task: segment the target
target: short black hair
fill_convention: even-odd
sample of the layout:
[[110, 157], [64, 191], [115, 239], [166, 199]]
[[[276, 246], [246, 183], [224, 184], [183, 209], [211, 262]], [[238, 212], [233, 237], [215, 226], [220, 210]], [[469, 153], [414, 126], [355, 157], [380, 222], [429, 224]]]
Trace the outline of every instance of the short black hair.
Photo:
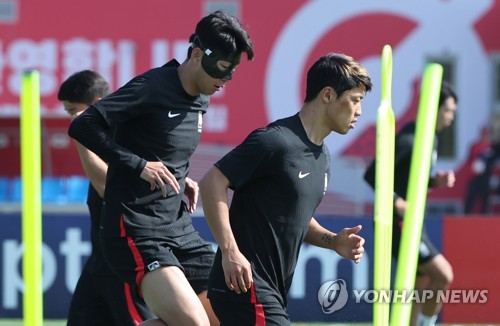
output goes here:
[[325, 87], [329, 86], [333, 88], [339, 97], [347, 90], [357, 87], [364, 87], [366, 92], [370, 91], [372, 87], [371, 80], [365, 67], [351, 57], [347, 55], [339, 53], [329, 53], [323, 56], [314, 63], [310, 68], [307, 74], [306, 96], [304, 101], [305, 103], [313, 101], [321, 90]]
[[110, 90], [109, 84], [107, 82], [101, 75], [94, 71], [90, 70], [83, 70], [73, 74], [64, 81], [59, 88], [58, 96], [58, 100], [80, 103], [90, 105], [94, 102], [96, 98], [101, 98], [109, 94]]
[[458, 98], [456, 93], [454, 89], [449, 82], [443, 80], [442, 83], [441, 87], [439, 100], [438, 105], [438, 107], [442, 107], [441, 106], [448, 98], [452, 97], [458, 105]]
[[[253, 44], [249, 35], [242, 25], [238, 18], [229, 15], [220, 10], [212, 13], [202, 18], [196, 26], [195, 33], [190, 36], [189, 42], [193, 44], [188, 50], [188, 58], [190, 57], [193, 47], [208, 48], [214, 48], [219, 50], [228, 55], [237, 52], [246, 52], [248, 60], [252, 60], [254, 56]], [[201, 45], [196, 43], [202, 42]]]

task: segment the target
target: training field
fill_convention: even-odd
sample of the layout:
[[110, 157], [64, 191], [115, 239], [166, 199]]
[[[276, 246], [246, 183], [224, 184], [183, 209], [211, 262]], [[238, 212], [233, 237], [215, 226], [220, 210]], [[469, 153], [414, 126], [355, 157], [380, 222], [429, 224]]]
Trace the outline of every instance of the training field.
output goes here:
[[[367, 326], [371, 324], [362, 324], [358, 323], [354, 324], [349, 324], [317, 323], [293, 323], [294, 326], [352, 326]], [[21, 320], [1, 320], [0, 318], [0, 326], [24, 326]], [[66, 325], [64, 320], [48, 320], [44, 321], [43, 326], [64, 326]]]
[[[368, 323], [351, 323], [347, 324], [343, 323], [293, 323], [292, 326], [368, 326], [372, 325]], [[0, 319], [0, 326], [25, 326], [21, 320], [14, 320]], [[66, 325], [64, 320], [47, 320], [43, 322], [43, 326], [64, 326]], [[500, 324], [437, 324], [443, 326], [500, 326]]]

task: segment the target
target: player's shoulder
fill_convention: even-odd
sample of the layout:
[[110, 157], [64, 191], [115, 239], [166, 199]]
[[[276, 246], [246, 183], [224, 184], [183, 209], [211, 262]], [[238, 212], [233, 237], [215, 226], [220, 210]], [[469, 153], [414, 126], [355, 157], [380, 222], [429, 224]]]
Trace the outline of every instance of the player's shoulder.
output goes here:
[[414, 120], [403, 125], [400, 130], [398, 134], [401, 135], [414, 134], [416, 130], [416, 123]]
[[287, 139], [289, 139], [288, 137], [293, 134], [295, 135], [300, 133], [303, 128], [300, 119], [297, 114], [286, 118], [279, 119], [269, 124], [267, 127], [271, 132], [282, 135]]
[[280, 119], [273, 122], [264, 127], [260, 127], [255, 129], [248, 135], [244, 141], [244, 144], [258, 147], [263, 150], [268, 150], [276, 152], [283, 150], [291, 146], [290, 144], [294, 143], [294, 139], [296, 134], [296, 127], [293, 122], [293, 117], [287, 117], [289, 118]]
[[413, 121], [406, 124], [402, 127], [398, 133], [396, 143], [400, 145], [412, 145], [413, 142], [415, 137], [416, 125], [414, 121]]
[[163, 87], [163, 84], [169, 84], [172, 80], [176, 81], [178, 78], [178, 74], [176, 66], [170, 66], [164, 65], [164, 66], [153, 68], [149, 70], [138, 76], [138, 77], [142, 82], [151, 84], [151, 86], [158, 86]]
[[293, 117], [286, 117], [288, 118], [279, 119], [269, 124], [263, 128], [256, 129], [255, 132], [262, 137], [275, 144], [285, 144], [289, 143], [292, 139], [291, 135], [297, 134], [297, 125]]

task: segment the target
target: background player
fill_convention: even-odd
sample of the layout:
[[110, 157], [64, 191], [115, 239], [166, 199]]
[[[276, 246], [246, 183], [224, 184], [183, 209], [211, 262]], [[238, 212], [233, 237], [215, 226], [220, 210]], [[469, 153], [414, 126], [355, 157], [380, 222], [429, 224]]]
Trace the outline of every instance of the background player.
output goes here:
[[[107, 168], [107, 164], [95, 154], [90, 151], [77, 142], [75, 142], [83, 168], [90, 181], [87, 200], [91, 221], [91, 237], [92, 251], [83, 269], [72, 297], [67, 322], [68, 326], [83, 325], [87, 326], [108, 325], [124, 326], [129, 325], [137, 325], [145, 320], [156, 317], [147, 307], [143, 299], [125, 283], [116, 276], [111, 270], [104, 259], [99, 238], [99, 229]], [[73, 74], [61, 84], [58, 94], [58, 99], [62, 102], [67, 113], [74, 119], [91, 105], [109, 93], [109, 85], [101, 75], [91, 70], [85, 70]]]
[[[401, 128], [396, 137], [395, 144], [394, 201], [393, 234], [393, 256], [397, 258], [399, 250], [403, 220], [406, 209], [406, 199], [415, 133], [415, 121], [412, 121]], [[435, 291], [447, 290], [453, 279], [453, 273], [451, 265], [430, 241], [424, 227], [422, 231], [422, 235], [420, 244], [416, 282], [415, 288], [420, 291], [427, 289]], [[451, 125], [454, 119], [458, 101], [456, 93], [447, 82], [443, 82], [440, 94], [436, 124], [436, 132], [441, 131]], [[425, 326], [434, 325], [443, 304], [434, 300], [426, 300], [424, 304], [413, 303], [412, 308], [411, 325]], [[455, 175], [453, 171], [438, 171], [429, 178], [429, 188], [450, 188], [454, 186], [455, 180]], [[375, 185], [375, 160], [373, 160], [365, 173], [365, 179], [373, 189]], [[432, 166], [437, 159], [437, 137], [435, 137]], [[438, 297], [435, 292], [433, 298]]]

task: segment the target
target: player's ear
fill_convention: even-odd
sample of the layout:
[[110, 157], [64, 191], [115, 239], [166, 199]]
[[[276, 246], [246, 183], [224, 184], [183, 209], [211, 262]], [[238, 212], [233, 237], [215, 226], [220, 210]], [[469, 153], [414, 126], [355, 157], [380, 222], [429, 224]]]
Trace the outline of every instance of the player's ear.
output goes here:
[[325, 103], [329, 103], [332, 101], [336, 99], [337, 95], [335, 91], [332, 87], [328, 86], [322, 89], [320, 93], [323, 101]]
[[203, 52], [200, 48], [196, 47], [192, 49], [191, 56], [191, 60], [192, 58], [195, 62], [196, 61], [200, 62], [202, 57], [204, 53]]

